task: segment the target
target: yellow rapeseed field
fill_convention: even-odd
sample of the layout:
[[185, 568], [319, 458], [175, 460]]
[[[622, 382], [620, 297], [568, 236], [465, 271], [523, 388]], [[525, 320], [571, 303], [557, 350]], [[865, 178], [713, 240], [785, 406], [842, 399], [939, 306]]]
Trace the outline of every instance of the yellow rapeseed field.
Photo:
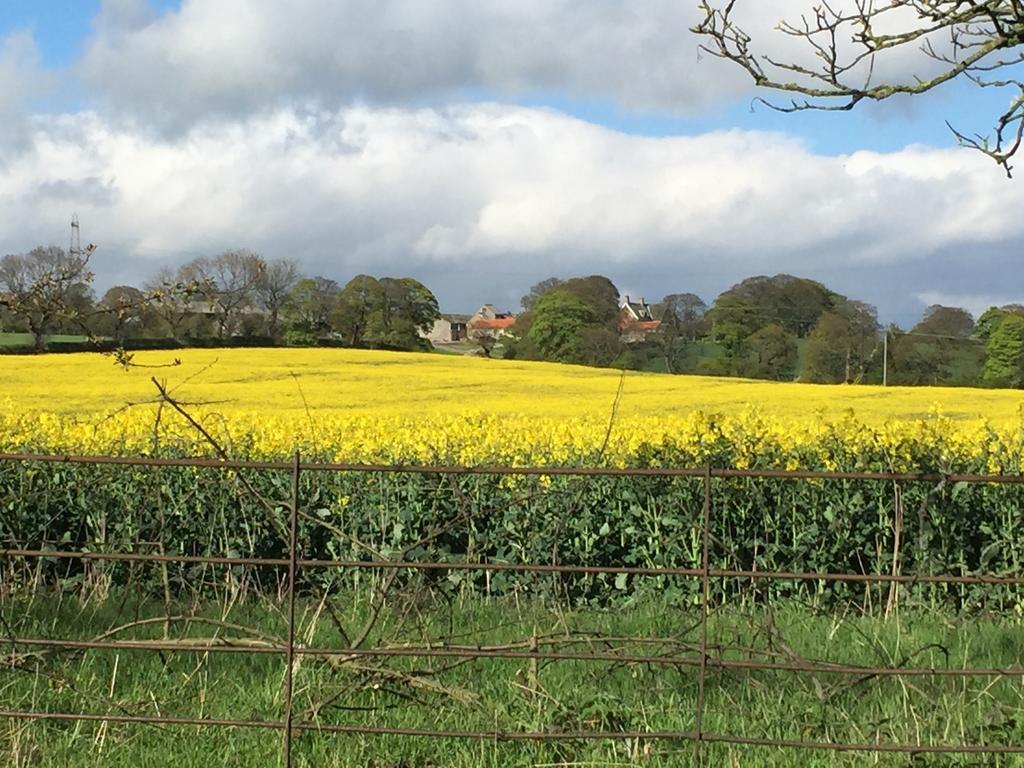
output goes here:
[[281, 457], [296, 449], [337, 461], [493, 462], [536, 463], [703, 461], [716, 457], [739, 465], [937, 467], [973, 467], [1005, 472], [1020, 466], [1023, 396], [1021, 392], [970, 389], [808, 385], [719, 378], [626, 373], [614, 420], [611, 415], [621, 380], [618, 371], [540, 363], [334, 349], [221, 349], [138, 353], [130, 371], [119, 368], [110, 357], [94, 354], [0, 357], [0, 450], [99, 453], [210, 453], [214, 450], [181, 415], [156, 405], [153, 376], [165, 383], [222, 446], [238, 457]]

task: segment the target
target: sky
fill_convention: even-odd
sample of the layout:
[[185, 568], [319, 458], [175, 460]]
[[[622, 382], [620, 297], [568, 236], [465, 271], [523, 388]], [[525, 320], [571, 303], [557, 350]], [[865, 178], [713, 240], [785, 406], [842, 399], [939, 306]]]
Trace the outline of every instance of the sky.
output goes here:
[[[1009, 95], [954, 82], [923, 96], [904, 97], [842, 113], [779, 113], [754, 102], [759, 93], [736, 66], [699, 53], [697, 0], [269, 0], [0, 0], [0, 254], [68, 242], [71, 214], [79, 215], [83, 241], [95, 242], [96, 288], [143, 281], [197, 256], [239, 247], [299, 262], [304, 272], [345, 282], [357, 273], [417, 277], [434, 290], [444, 311], [468, 312], [487, 302], [512, 311], [531, 285], [549, 276], [608, 274], [623, 293], [653, 301], [668, 293], [692, 291], [709, 300], [746, 276], [786, 272], [820, 280], [836, 291], [876, 304], [883, 321], [912, 325], [933, 302], [962, 306], [977, 314], [989, 305], [1024, 301], [1020, 259], [1024, 237], [1024, 179], [1010, 180], [989, 158], [957, 147], [946, 121], [968, 132], [987, 132]], [[782, 18], [798, 18], [810, 0], [738, 0], [748, 29], [773, 55], [803, 55], [771, 28]], [[879, 77], [910, 78], [928, 73], [931, 61], [913, 51], [878, 64]]]

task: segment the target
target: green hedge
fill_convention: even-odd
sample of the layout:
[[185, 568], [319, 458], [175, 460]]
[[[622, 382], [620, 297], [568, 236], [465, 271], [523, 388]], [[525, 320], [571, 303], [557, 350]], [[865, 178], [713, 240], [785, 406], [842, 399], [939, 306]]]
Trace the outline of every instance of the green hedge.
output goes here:
[[[703, 489], [701, 479], [444, 476], [436, 475], [305, 472], [302, 477], [301, 555], [308, 558], [371, 560], [378, 555], [419, 560], [700, 568]], [[248, 472], [244, 475], [274, 511], [253, 497], [235, 474], [216, 470], [6, 463], [0, 465], [0, 540], [20, 546], [112, 551], [162, 551], [181, 554], [286, 557], [287, 549], [278, 531], [286, 529], [290, 479], [285, 472]], [[710, 561], [712, 568], [881, 574], [892, 573], [897, 497], [892, 482], [713, 479]], [[1020, 522], [1024, 488], [1017, 485], [902, 483], [899, 571], [905, 574], [1019, 574], [1024, 535]], [[430, 576], [439, 587], [501, 594], [535, 592], [586, 602], [612, 603], [654, 591], [699, 599], [699, 581], [693, 578], [579, 574], [554, 576], [508, 572], [438, 571]], [[824, 604], [843, 602], [869, 609], [888, 599], [889, 586], [827, 581], [711, 580], [715, 599], [757, 600], [784, 597]], [[905, 600], [1001, 610], [1024, 604], [1019, 587], [914, 584], [900, 588]], [[156, 568], [131, 564], [92, 565], [87, 570], [155, 589], [161, 576]], [[221, 582], [210, 568], [175, 566], [169, 574], [175, 589], [185, 592]], [[83, 578], [82, 564], [48, 560], [43, 572], [48, 580]], [[365, 570], [309, 570], [305, 579], [334, 583], [365, 578]], [[262, 584], [277, 577], [269, 572], [259, 576]]]
[[[48, 340], [45, 345], [45, 353], [112, 352], [120, 348], [131, 351], [180, 349], [185, 347], [202, 348], [229, 348], [270, 347], [279, 346], [278, 342], [270, 336], [237, 336], [223, 340], [212, 337], [187, 337], [181, 340], [170, 338], [131, 338], [119, 343], [111, 339], [83, 340]], [[0, 347], [0, 354], [23, 355], [37, 353], [32, 344], [15, 344]]]

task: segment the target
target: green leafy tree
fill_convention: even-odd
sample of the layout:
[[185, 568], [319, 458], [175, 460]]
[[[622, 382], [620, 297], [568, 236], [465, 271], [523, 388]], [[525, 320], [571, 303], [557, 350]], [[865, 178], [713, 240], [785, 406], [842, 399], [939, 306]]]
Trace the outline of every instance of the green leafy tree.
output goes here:
[[306, 345], [315, 343], [317, 339], [331, 332], [331, 316], [341, 288], [335, 281], [321, 276], [299, 279], [289, 293], [287, 300], [283, 302], [282, 314], [288, 343], [295, 345]]
[[372, 345], [398, 349], [417, 349], [424, 348], [428, 345], [423, 336], [440, 316], [437, 299], [428, 288], [414, 278], [396, 278], [384, 277], [379, 280], [378, 302], [370, 316], [366, 336]]
[[419, 281], [412, 278], [397, 278], [385, 277], [378, 279], [365, 275], [359, 275], [351, 280], [339, 293], [331, 319], [335, 329], [349, 346], [385, 347], [395, 349], [422, 349], [428, 346], [424, 336], [440, 316], [437, 299], [431, 291]]
[[[623, 346], [618, 336], [619, 311], [619, 291], [611, 280], [600, 275], [564, 279], [550, 278], [535, 285], [521, 301], [525, 310], [517, 319], [512, 339], [505, 341], [505, 358], [542, 359], [606, 366], [620, 356]], [[542, 324], [535, 329], [537, 321]]]
[[988, 340], [997, 327], [1002, 321], [1006, 317], [1011, 314], [1015, 314], [1020, 316], [1024, 316], [1024, 306], [1016, 304], [1010, 304], [999, 307], [991, 307], [984, 312], [978, 319], [975, 325], [974, 335], [981, 340]]
[[582, 350], [582, 339], [585, 331], [600, 326], [598, 314], [591, 305], [575, 293], [560, 288], [545, 294], [536, 301], [532, 314], [532, 323], [526, 338], [543, 359], [562, 362], [581, 362]]
[[707, 314], [712, 324], [731, 323], [744, 327], [746, 336], [770, 324], [779, 324], [788, 332], [799, 337], [805, 337], [824, 312], [834, 310], [836, 294], [818, 282], [786, 274], [750, 277], [721, 294]]
[[775, 380], [792, 380], [795, 372], [798, 350], [796, 337], [787, 331], [779, 324], [771, 324], [750, 335], [742, 342], [738, 373], [744, 376], [754, 378], [765, 378]]
[[992, 333], [1006, 315], [1008, 311], [998, 307], [992, 306], [980, 315], [975, 325], [975, 334], [979, 339], [987, 341], [990, 337]]
[[617, 331], [619, 319], [619, 290], [609, 278], [599, 275], [573, 278], [564, 282], [560, 288], [577, 296], [591, 307], [595, 318], [594, 322], [603, 326], [612, 331]]
[[974, 332], [975, 323], [971, 314], [963, 308], [938, 305], [931, 305], [926, 309], [920, 322], [912, 328], [912, 332], [917, 333], [956, 338], [969, 338]]
[[560, 287], [564, 281], [556, 277], [552, 277], [541, 281], [531, 287], [530, 291], [521, 298], [521, 306], [525, 312], [530, 312], [538, 299], [542, 296]]
[[377, 279], [367, 275], [357, 275], [345, 285], [337, 296], [330, 317], [331, 325], [349, 347], [363, 347], [371, 316], [380, 305], [382, 300], [382, 287]]
[[983, 347], [973, 336], [975, 325], [973, 318], [967, 311], [960, 308], [933, 305], [926, 309], [922, 319], [906, 334], [896, 333], [891, 336], [890, 349], [890, 381], [899, 384], [976, 384], [979, 379], [983, 356]]
[[987, 386], [1017, 388], [1024, 386], [1024, 317], [1013, 313], [1007, 313], [991, 334], [985, 346], [985, 360], [981, 375], [982, 382]]
[[804, 369], [801, 376], [803, 380], [822, 383], [849, 383], [862, 380], [869, 366], [874, 360], [879, 349], [878, 324], [874, 308], [864, 303], [845, 300], [836, 303], [835, 311], [827, 312], [820, 317], [806, 343]]

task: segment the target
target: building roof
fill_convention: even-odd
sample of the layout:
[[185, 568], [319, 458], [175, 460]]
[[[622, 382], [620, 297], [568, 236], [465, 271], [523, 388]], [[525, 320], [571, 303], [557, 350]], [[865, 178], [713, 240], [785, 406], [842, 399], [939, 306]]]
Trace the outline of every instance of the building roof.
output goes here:
[[466, 324], [472, 316], [464, 314], [442, 313], [441, 318], [442, 319], [450, 323], [459, 323]]
[[661, 321], [655, 320], [634, 320], [627, 318], [620, 319], [619, 327], [620, 331], [629, 332], [650, 332], [657, 331], [661, 324]]
[[652, 309], [644, 300], [642, 296], [638, 301], [631, 301], [630, 296], [626, 294], [621, 309], [630, 315], [634, 320], [641, 321], [654, 321]]
[[499, 330], [507, 329], [515, 325], [516, 320], [516, 316], [508, 315], [509, 316], [500, 317], [493, 319], [478, 319], [471, 324], [474, 329]]

